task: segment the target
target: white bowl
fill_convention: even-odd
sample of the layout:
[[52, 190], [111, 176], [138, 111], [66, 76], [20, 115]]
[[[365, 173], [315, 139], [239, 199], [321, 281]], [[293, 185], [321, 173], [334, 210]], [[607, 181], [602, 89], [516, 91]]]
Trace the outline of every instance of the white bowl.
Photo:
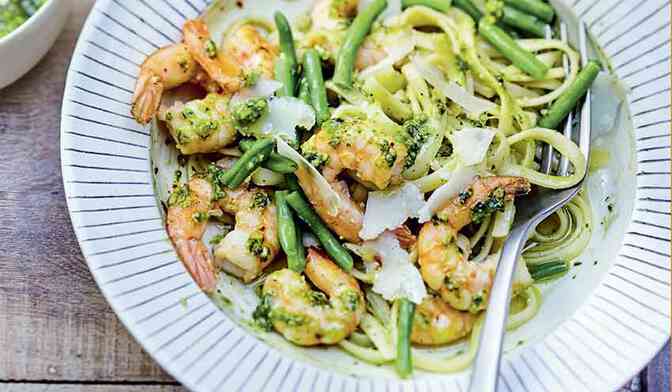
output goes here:
[[[166, 140], [135, 122], [128, 112], [140, 64], [157, 48], [179, 40], [184, 19], [195, 18], [212, 0], [98, 0], [90, 14], [73, 54], [63, 100], [61, 128], [61, 158], [64, 187], [75, 233], [94, 278], [117, 315], [153, 358], [180, 382], [195, 392], [224, 391], [466, 391], [470, 371], [448, 374], [415, 373], [413, 379], [400, 381], [391, 369], [358, 363], [347, 368], [339, 365], [349, 358], [336, 349], [301, 349], [285, 344], [267, 344], [269, 337], [251, 334], [234, 314], [247, 299], [236, 297], [235, 306], [223, 312], [201, 292], [177, 257], [168, 238], [153, 183], [154, 162], [166, 167], [165, 160], [153, 158], [154, 146]], [[612, 163], [621, 165], [616, 185], [618, 221], [595, 233], [595, 246], [584, 255], [582, 266], [550, 289], [536, 318], [506, 337], [510, 347], [502, 361], [499, 392], [615, 391], [646, 365], [670, 337], [670, 69], [669, 0], [551, 0], [585, 17], [594, 37], [611, 60], [614, 71], [627, 87], [622, 115], [632, 120], [633, 132], [615, 136], [614, 143], [606, 143]], [[286, 11], [295, 0], [265, 0], [269, 5], [256, 11], [269, 15], [274, 4]], [[601, 116], [594, 115], [592, 132], [608, 131]]]
[[0, 38], [0, 55], [2, 72], [0, 72], [0, 89], [12, 83], [29, 71], [46, 53], [54, 43], [66, 22], [70, 7], [70, 0], [48, 0], [39, 10], [16, 29], [4, 37]]

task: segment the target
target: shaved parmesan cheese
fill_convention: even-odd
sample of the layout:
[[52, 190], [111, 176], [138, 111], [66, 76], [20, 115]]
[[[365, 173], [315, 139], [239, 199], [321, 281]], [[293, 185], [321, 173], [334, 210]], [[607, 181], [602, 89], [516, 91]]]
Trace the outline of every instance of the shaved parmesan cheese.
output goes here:
[[315, 113], [312, 107], [308, 105], [300, 99], [292, 97], [279, 97], [268, 99], [268, 111], [257, 121], [249, 127], [249, 132], [259, 137], [282, 136], [288, 140], [296, 140], [296, 126], [306, 129], [311, 129], [315, 123]]
[[419, 212], [419, 220], [421, 223], [429, 221], [435, 213], [447, 204], [452, 198], [456, 196], [473, 182], [478, 173], [478, 168], [475, 166], [462, 166], [452, 172], [447, 182], [436, 190], [432, 194], [425, 204]]
[[231, 99], [231, 104], [236, 104], [252, 98], [269, 97], [273, 95], [276, 91], [280, 89], [283, 85], [282, 83], [274, 80], [266, 79], [260, 79], [252, 86], [244, 88], [239, 91], [235, 93]]
[[378, 257], [382, 261], [382, 266], [376, 275], [372, 290], [381, 295], [387, 300], [393, 300], [402, 298], [406, 298], [414, 303], [419, 304], [427, 294], [425, 286], [420, 273], [416, 267], [411, 263], [409, 254], [401, 247], [397, 238], [392, 232], [387, 231], [375, 240], [365, 242], [364, 246], [375, 250]]
[[369, 193], [362, 228], [358, 235], [364, 240], [373, 239], [386, 230], [394, 229], [400, 226], [408, 219], [412, 217], [418, 217], [418, 212], [424, 204], [424, 198], [418, 187], [411, 183], [407, 183], [400, 188], [390, 191], [377, 191]]
[[495, 131], [488, 128], [475, 128], [467, 127], [458, 132], [454, 132], [451, 136], [451, 141], [455, 152], [463, 164], [468, 165], [475, 165], [482, 162], [495, 135]]
[[277, 149], [277, 153], [293, 161], [298, 165], [297, 174], [298, 176], [302, 176], [302, 172], [306, 174], [305, 178], [309, 178], [316, 188], [319, 189], [327, 204], [332, 209], [330, 213], [334, 214], [338, 213], [341, 202], [341, 199], [339, 195], [330, 185], [320, 172], [316, 169], [300, 154], [279, 137], [276, 137]]
[[414, 56], [411, 61], [426, 81], [442, 94], [459, 105], [470, 114], [479, 115], [484, 112], [490, 112], [497, 108], [496, 104], [488, 100], [477, 97], [469, 92], [453, 81], [446, 81], [440, 69], [431, 64], [418, 56]]

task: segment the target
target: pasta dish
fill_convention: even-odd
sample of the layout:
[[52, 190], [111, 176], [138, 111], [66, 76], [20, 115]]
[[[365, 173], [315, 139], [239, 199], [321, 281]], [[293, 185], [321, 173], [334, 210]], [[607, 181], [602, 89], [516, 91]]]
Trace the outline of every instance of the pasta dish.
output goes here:
[[[216, 297], [220, 275], [226, 274], [257, 290], [257, 303], [249, 324], [261, 332], [276, 333], [298, 346], [334, 345], [367, 363], [395, 365], [400, 377], [408, 377], [414, 369], [448, 373], [466, 368], [475, 354], [479, 331], [501, 250], [516, 215], [516, 199], [541, 189], [555, 190], [575, 186], [585, 175], [586, 159], [575, 143], [558, 131], [568, 113], [574, 109], [601, 69], [595, 60], [581, 68], [578, 52], [560, 39], [551, 39], [555, 10], [543, 0], [369, 0], [321, 0], [310, 2], [306, 13], [290, 19], [278, 8], [272, 21], [240, 15], [215, 36], [212, 15], [184, 22], [182, 41], [156, 50], [142, 64], [133, 95], [132, 115], [140, 124], [155, 122], [180, 159], [165, 206], [166, 230], [181, 260], [202, 290]], [[514, 329], [534, 317], [542, 303], [538, 285], [562, 276], [588, 244], [592, 228], [590, 204], [583, 192], [535, 229], [516, 268], [508, 327]], [[468, 338], [468, 350], [438, 361], [413, 348], [442, 346]], [[539, 168], [543, 145], [556, 151], [552, 164], [570, 166], [569, 176], [548, 175]], [[232, 19], [233, 11], [216, 11], [226, 0], [210, 6], [216, 16]], [[205, 230], [217, 230], [209, 241], [204, 240]]]

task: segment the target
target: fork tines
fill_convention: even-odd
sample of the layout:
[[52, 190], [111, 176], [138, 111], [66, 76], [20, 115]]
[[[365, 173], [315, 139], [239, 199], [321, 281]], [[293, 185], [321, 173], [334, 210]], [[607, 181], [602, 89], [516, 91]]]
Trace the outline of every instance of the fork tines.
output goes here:
[[[564, 122], [563, 129], [563, 134], [578, 144], [587, 161], [589, 156], [590, 120], [590, 107], [589, 103], [591, 98], [589, 90], [582, 102], [578, 103], [574, 112], [570, 112]], [[570, 162], [566, 157], [562, 156], [550, 146], [544, 143], [541, 148], [541, 156], [540, 171], [546, 174], [553, 172], [560, 176], [568, 176], [570, 169]], [[586, 65], [588, 60], [587, 39], [587, 32], [585, 23], [581, 19], [579, 22], [578, 43], [582, 67]], [[568, 43], [568, 30], [566, 22], [559, 22], [560, 38], [564, 43]], [[567, 75], [570, 71], [569, 64], [569, 60], [566, 55], [563, 55], [563, 67]], [[552, 38], [552, 31], [548, 27], [546, 33], [546, 38]]]

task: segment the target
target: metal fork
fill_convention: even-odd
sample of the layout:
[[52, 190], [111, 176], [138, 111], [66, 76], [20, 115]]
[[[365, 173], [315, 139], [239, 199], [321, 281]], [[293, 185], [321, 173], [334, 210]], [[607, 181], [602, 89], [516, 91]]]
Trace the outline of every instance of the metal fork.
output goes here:
[[[506, 322], [509, 312], [511, 285], [516, 263], [521, 254], [529, 232], [544, 219], [569, 202], [579, 191], [582, 185], [583, 179], [578, 185], [561, 191], [541, 190], [528, 197], [523, 203], [517, 203], [517, 213], [509, 235], [504, 245], [489, 299], [489, 303], [479, 341], [480, 342], [477, 355], [473, 365], [469, 392], [492, 392], [496, 389]], [[591, 94], [588, 90], [580, 111], [580, 123], [578, 127], [578, 135], [574, 135], [571, 114], [567, 120], [563, 133], [578, 144], [588, 163], [590, 143], [590, 112]], [[556, 166], [555, 175], [567, 176], [571, 167], [566, 159], [560, 159], [558, 165], [553, 165], [553, 149], [546, 145], [542, 152], [541, 170], [548, 175]], [[588, 60], [586, 29], [584, 22], [579, 22], [579, 46], [583, 67]], [[567, 42], [567, 29], [565, 24], [561, 23], [561, 39]], [[565, 67], [567, 67], [567, 60], [563, 59]]]

